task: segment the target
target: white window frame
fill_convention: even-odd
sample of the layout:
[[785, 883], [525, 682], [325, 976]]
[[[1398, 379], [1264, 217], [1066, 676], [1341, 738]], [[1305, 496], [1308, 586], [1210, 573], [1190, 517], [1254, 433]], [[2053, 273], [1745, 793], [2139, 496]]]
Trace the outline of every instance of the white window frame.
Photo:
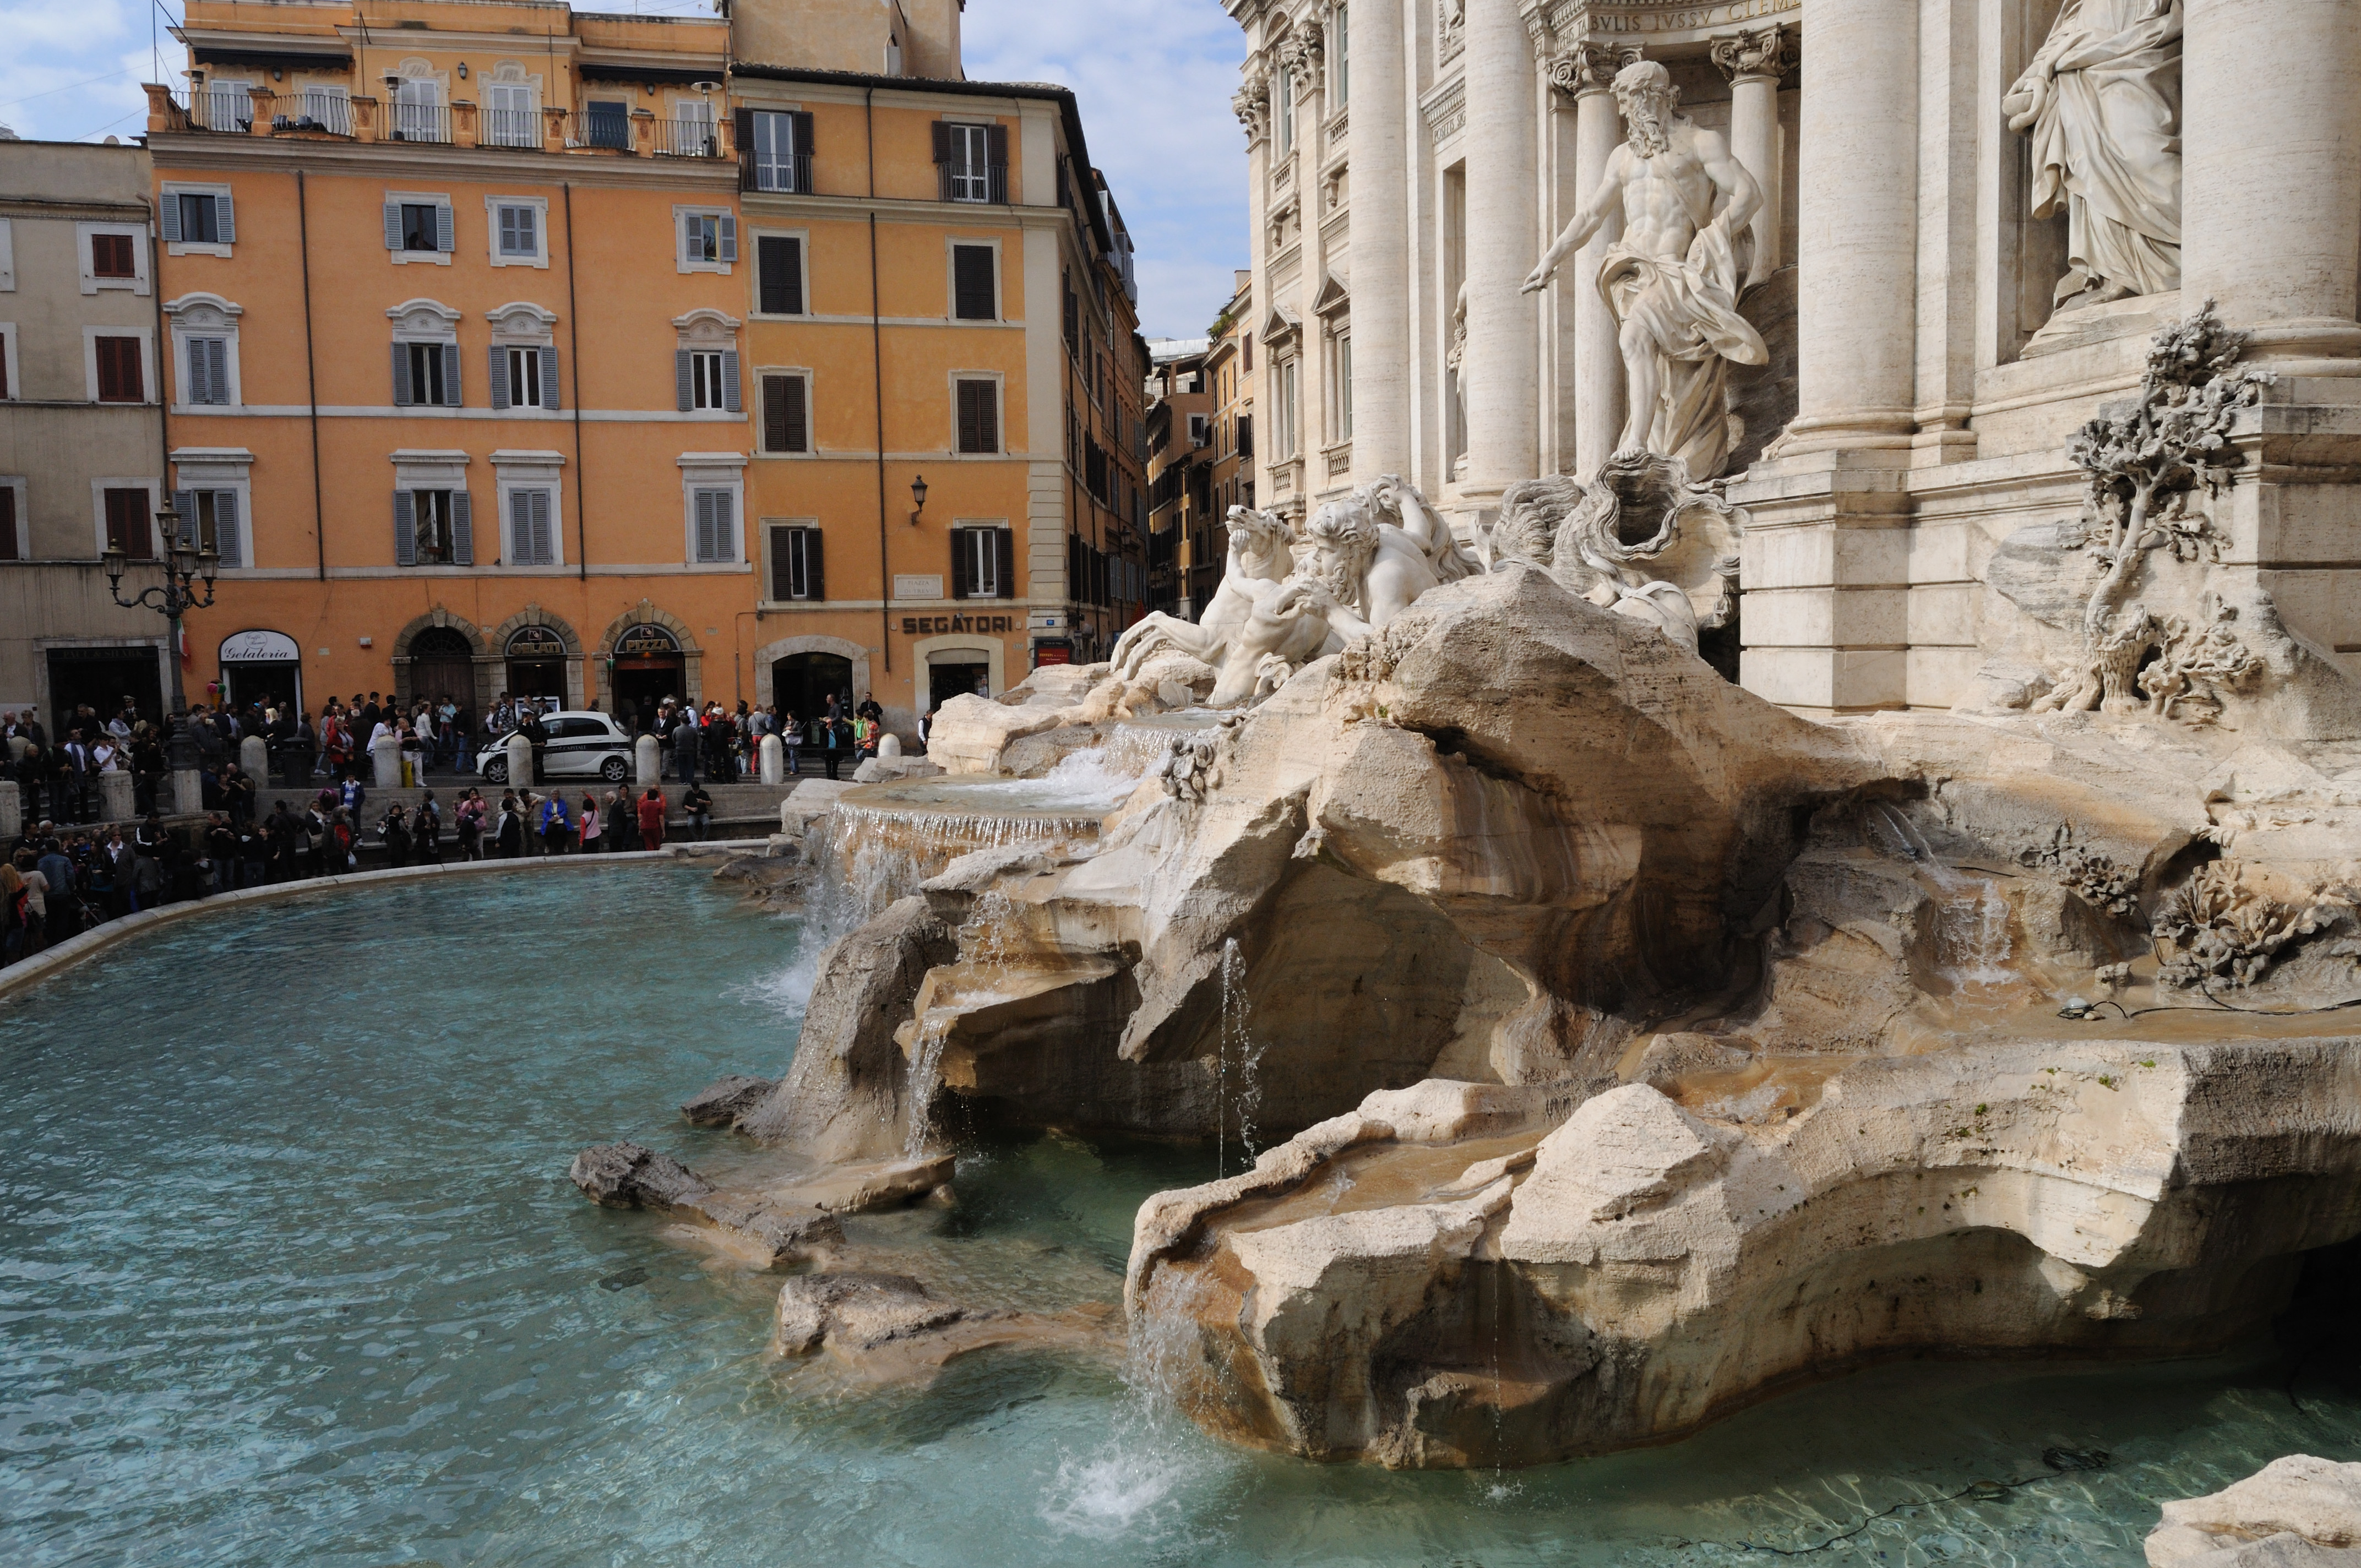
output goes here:
[[[812, 313], [812, 251], [808, 229], [767, 227], [755, 229], [741, 225], [741, 256], [749, 262], [752, 294], [749, 314], [758, 319], [776, 321], [807, 320]], [[763, 239], [784, 239], [792, 241], [800, 248], [800, 312], [790, 313], [766, 313], [762, 310], [763, 290], [759, 248]]]
[[235, 561], [225, 555], [218, 564], [224, 571], [248, 570], [254, 566], [254, 513], [249, 469], [255, 456], [247, 448], [179, 448], [170, 453], [175, 490], [236, 491], [239, 511], [239, 554]]
[[448, 193], [396, 191], [389, 190], [383, 195], [381, 205], [434, 205], [452, 214], [454, 231], [453, 250], [413, 251], [401, 248], [389, 248], [384, 252], [395, 265], [424, 264], [448, 267], [453, 264], [457, 241], [455, 207]]
[[[395, 472], [394, 489], [409, 491], [470, 491], [470, 532], [474, 527], [472, 488], [468, 477], [470, 455], [462, 450], [398, 449], [390, 455]], [[399, 565], [398, 558], [387, 564], [399, 575], [423, 572], [470, 573], [484, 570], [480, 565], [419, 562], [408, 566]], [[470, 554], [479, 562], [485, 554], [472, 545]]]
[[[502, 450], [490, 454], [497, 488], [496, 508], [500, 531], [499, 570], [528, 574], [544, 574], [560, 570], [567, 566], [564, 521], [565, 496], [562, 471], [566, 459], [555, 450]], [[548, 494], [551, 517], [551, 560], [545, 563], [523, 564], [513, 559], [512, 549], [515, 539], [512, 492], [533, 489]]]
[[1289, 353], [1273, 365], [1278, 418], [1274, 421], [1279, 449], [1273, 455], [1280, 462], [1291, 461], [1299, 455], [1301, 447], [1300, 409], [1301, 405], [1301, 355]]
[[[434, 300], [413, 299], [386, 310], [390, 324], [390, 341], [405, 347], [420, 345], [456, 346], [461, 313]], [[465, 403], [425, 403], [413, 400], [411, 403], [394, 405], [402, 416], [423, 414], [449, 417], [457, 414]], [[467, 377], [464, 356], [460, 356], [459, 389], [463, 394]]]
[[1351, 378], [1352, 334], [1348, 326], [1329, 334], [1330, 389], [1328, 420], [1330, 443], [1340, 444], [1352, 439], [1353, 410]]
[[[174, 356], [172, 409], [176, 412], [203, 412], [243, 405], [239, 346], [239, 322], [243, 307], [214, 294], [197, 291], [166, 302], [163, 309], [171, 323]], [[225, 376], [228, 396], [225, 403], [193, 404], [190, 400], [190, 356], [185, 344], [190, 337], [225, 337]], [[221, 326], [188, 324], [182, 318], [192, 314], [208, 319], [216, 314], [223, 319]]]
[[25, 399], [18, 359], [18, 327], [14, 322], [0, 322], [0, 367], [5, 367], [5, 397], [0, 397], [0, 401], [17, 401]]
[[[76, 224], [77, 258], [82, 295], [94, 295], [103, 291], [128, 291], [143, 297], [149, 293], [150, 282], [146, 225], [84, 222]], [[136, 275], [131, 279], [100, 278], [95, 274], [91, 239], [100, 235], [119, 235], [131, 237]]]
[[[691, 260], [687, 242], [687, 224], [692, 219], [727, 220], [731, 228], [735, 228], [736, 214], [727, 207], [706, 205], [675, 205], [673, 210], [673, 242], [676, 271], [681, 274], [704, 273], [730, 276], [734, 271], [735, 259]], [[737, 236], [723, 229], [717, 242], [717, 251], [736, 249]]]
[[[795, 366], [770, 366], [756, 367], [741, 385], [741, 402], [752, 399], [752, 455], [758, 460], [806, 460], [820, 455], [817, 437], [817, 410], [815, 404], [816, 373], [813, 367]], [[767, 446], [767, 379], [776, 378], [797, 379], [804, 383], [806, 450], [799, 452], [771, 451]], [[774, 518], [764, 520], [766, 525], [795, 521]]]
[[[749, 571], [744, 475], [747, 455], [735, 452], [683, 453], [676, 460], [682, 473], [684, 539], [683, 562], [690, 573], [726, 573]], [[699, 490], [726, 490], [731, 494], [736, 552], [731, 559], [721, 562], [698, 562], [697, 552], [696, 495]]]
[[16, 532], [15, 542], [16, 547], [14, 560], [0, 563], [0, 566], [29, 564], [33, 558], [31, 551], [28, 478], [24, 476], [0, 476], [0, 488], [12, 490], [15, 499], [13, 510]]
[[86, 400], [96, 406], [101, 400], [95, 344], [97, 337], [136, 337], [141, 344], [142, 400], [137, 403], [109, 402], [104, 406], [126, 407], [150, 406], [158, 402], [161, 389], [157, 374], [157, 348], [152, 326], [96, 326], [85, 325], [82, 329], [82, 351], [86, 388]]
[[[482, 109], [480, 146], [540, 151], [545, 140], [543, 131], [543, 77], [526, 74], [515, 62], [503, 62], [481, 83]], [[494, 134], [499, 123], [493, 116], [497, 114], [516, 112], [493, 108], [493, 93], [522, 91], [526, 96], [529, 107], [525, 112], [531, 134], [527, 140], [496, 139]]]
[[774, 532], [779, 529], [807, 530], [822, 536], [823, 587], [825, 569], [825, 533], [818, 517], [763, 517], [757, 525], [762, 532], [761, 576], [757, 600], [766, 606], [816, 605], [827, 602], [825, 598], [812, 597], [781, 599], [771, 597], [779, 564], [774, 553]]
[[[489, 264], [493, 267], [530, 267], [545, 269], [550, 266], [547, 197], [488, 195], [484, 198], [487, 219]], [[529, 208], [535, 212], [535, 250], [531, 256], [505, 254], [500, 247], [500, 209], [506, 207]]]
[[[231, 200], [235, 210], [233, 188], [227, 183], [173, 181], [162, 185], [159, 203], [175, 203], [181, 194], [214, 196], [218, 200]], [[235, 238], [229, 242], [194, 242], [184, 240], [165, 243], [165, 252], [170, 257], [195, 256], [233, 257]], [[159, 236], [162, 233], [159, 221]]]
[[971, 162], [956, 157], [950, 161], [949, 178], [951, 202], [969, 204], [987, 204], [991, 199], [990, 129], [999, 122], [994, 118], [974, 119], [948, 115], [942, 117], [961, 148], [980, 148], [980, 154]]
[[[1000, 240], [995, 237], [950, 236], [945, 239], [946, 293], [946, 321], [953, 326], [985, 324], [1006, 322], [1005, 289], [1004, 258]], [[988, 248], [993, 255], [993, 291], [994, 313], [990, 317], [970, 318], [958, 316], [957, 250], [963, 247]]]
[[0, 292], [12, 292], [16, 288], [14, 261], [12, 220], [0, 215]]
[[[1014, 450], [1006, 399], [1006, 376], [998, 370], [956, 368], [947, 372], [946, 386], [949, 422], [946, 454], [950, 457], [985, 461], [1009, 455]], [[998, 442], [994, 449], [987, 453], [962, 453], [960, 443], [959, 412], [959, 384], [962, 381], [990, 380], [995, 387], [995, 419]]]
[[[954, 598], [948, 602], [963, 604], [974, 600], [1001, 599], [998, 579], [998, 533], [1011, 529], [1005, 519], [959, 519], [952, 523], [952, 533], [962, 536], [959, 543], [972, 549], [979, 539], [988, 539], [992, 542], [986, 553], [992, 583], [990, 591], [978, 591], [980, 579], [975, 569], [978, 563], [972, 557], [969, 565], [968, 579], [969, 592], [964, 599]], [[957, 574], [955, 570], [950, 576], [950, 583], [957, 583]], [[948, 583], [945, 591], [951, 591]]]
[[[531, 302], [514, 302], [486, 313], [491, 326], [490, 347], [498, 352], [522, 351], [535, 357], [534, 376], [538, 391], [541, 350], [555, 348], [554, 331], [557, 316]], [[532, 402], [519, 401], [516, 378], [511, 368], [507, 378], [508, 405], [497, 411], [502, 416], [559, 418], [566, 403], [560, 388], [559, 408], [545, 408], [538, 399]], [[491, 406], [492, 388], [489, 380], [484, 392], [488, 407]]]
[[162, 505], [163, 481], [152, 476], [94, 477], [89, 481], [95, 555], [103, 556], [108, 545], [104, 493], [110, 489], [143, 489], [148, 495], [147, 513], [153, 559], [161, 559], [165, 545], [158, 532], [154, 516]]
[[691, 346], [688, 350], [690, 356], [692, 397], [690, 411], [699, 413], [727, 412], [725, 363], [726, 348]]
[[[794, 177], [797, 159], [806, 155], [794, 145], [794, 114], [802, 112], [800, 104], [769, 105], [752, 111], [756, 116], [754, 127], [755, 146], [745, 150], [753, 160], [755, 170], [755, 190], [770, 193], [808, 194], [798, 190]], [[774, 115], [785, 122], [788, 148], [784, 172], [778, 183], [763, 183], [765, 170], [779, 168], [776, 159], [766, 165], [761, 157], [762, 115]]]

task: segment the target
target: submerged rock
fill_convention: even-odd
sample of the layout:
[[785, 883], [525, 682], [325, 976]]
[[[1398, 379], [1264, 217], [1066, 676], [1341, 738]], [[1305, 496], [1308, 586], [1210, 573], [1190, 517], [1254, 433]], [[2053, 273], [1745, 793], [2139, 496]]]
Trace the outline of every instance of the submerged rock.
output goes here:
[[777, 1304], [774, 1347], [781, 1355], [805, 1355], [827, 1347], [850, 1352], [865, 1351], [959, 1321], [968, 1315], [965, 1308], [937, 1301], [917, 1279], [889, 1273], [850, 1272], [805, 1276], [788, 1280], [782, 1288]]
[[2342, 1464], [2299, 1453], [2276, 1460], [2261, 1471], [2215, 1494], [2162, 1504], [2162, 1521], [2145, 1541], [2149, 1568], [2347, 1568], [2361, 1562], [2361, 1464]]
[[819, 1250], [844, 1239], [834, 1215], [812, 1203], [781, 1200], [777, 1195], [719, 1190], [703, 1176], [669, 1157], [629, 1141], [584, 1149], [569, 1168], [569, 1179], [587, 1195], [602, 1205], [650, 1210], [703, 1222], [763, 1266], [776, 1267], [810, 1257]]
[[588, 1147], [577, 1155], [568, 1171], [569, 1180], [595, 1201], [607, 1206], [669, 1210], [689, 1204], [714, 1190], [710, 1182], [675, 1159], [631, 1141]]
[[704, 1126], [728, 1126], [773, 1091], [777, 1080], [737, 1074], [723, 1077], [681, 1104], [681, 1113], [691, 1124]]
[[792, 1277], [783, 1285], [776, 1306], [773, 1350], [783, 1357], [802, 1358], [822, 1354], [872, 1382], [925, 1379], [959, 1356], [989, 1348], [1031, 1348], [1111, 1354], [1120, 1347], [1120, 1318], [1112, 1304], [1095, 1303], [1056, 1313], [973, 1308], [942, 1300], [915, 1277], [889, 1271], [838, 1270]]

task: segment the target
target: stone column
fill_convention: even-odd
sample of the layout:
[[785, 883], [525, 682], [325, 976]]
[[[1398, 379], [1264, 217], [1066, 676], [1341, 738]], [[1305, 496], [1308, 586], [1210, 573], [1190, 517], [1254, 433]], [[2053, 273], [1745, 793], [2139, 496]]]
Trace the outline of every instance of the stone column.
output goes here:
[[388, 790], [401, 787], [401, 763], [399, 744], [391, 735], [381, 735], [369, 745], [375, 788]]
[[660, 745], [653, 734], [641, 734], [634, 742], [635, 780], [641, 788], [662, 784], [662, 756]]
[[1538, 233], [1535, 69], [1527, 30], [1514, 0], [1466, 0], [1465, 68], [1470, 89], [1466, 111], [1466, 260], [1468, 341], [1465, 361], [1468, 466], [1465, 490], [1488, 501], [1515, 481], [1536, 476], [1539, 460], [1539, 312], [1536, 298], [1519, 291], [1546, 242]]
[[1798, 412], [1780, 448], [1782, 455], [1832, 450], [1908, 446], [1914, 428], [1916, 267], [1917, 0], [1804, 0], [1802, 30], [1812, 41], [1804, 57], [1799, 159]]
[[[134, 782], [128, 771], [115, 768], [99, 774], [103, 820], [110, 822], [125, 822], [136, 819], [135, 791]], [[2, 792], [13, 802], [15, 793], [12, 786]], [[5, 832], [0, 832], [0, 839], [6, 836]]]
[[21, 794], [15, 780], [0, 781], [0, 844], [12, 842], [23, 833]]
[[239, 747], [239, 766], [246, 774], [256, 781], [258, 790], [263, 786], [269, 776], [269, 751], [267, 741], [260, 735], [249, 735], [241, 740]]
[[1782, 28], [1776, 26], [1713, 40], [1710, 56], [1731, 83], [1730, 145], [1734, 156], [1754, 179], [1763, 192], [1763, 206], [1751, 224], [1755, 247], [1747, 282], [1759, 284], [1777, 268], [1781, 214], [1781, 176], [1777, 89], [1784, 62]]
[[[1615, 449], [1625, 418], [1625, 379], [1616, 322], [1595, 283], [1607, 248], [1621, 235], [1621, 219], [1612, 217], [1559, 275], [1557, 290], [1561, 303], [1570, 302], [1576, 353], [1576, 472], [1593, 474]], [[1610, 84], [1624, 57], [1607, 48], [1585, 47], [1569, 62], [1576, 85], [1576, 203], [1587, 202], [1601, 181], [1609, 157], [1625, 136]]]
[[785, 783], [784, 745], [776, 735], [764, 734], [758, 743], [759, 778], [762, 784], [776, 786]]
[[2361, 265], [2361, 21], [2349, 0], [2188, 0], [2183, 50], [2183, 298], [2190, 310], [2210, 296], [2226, 323], [2251, 333], [2247, 356], [2289, 375], [2361, 376], [2361, 324], [2355, 321]]
[[511, 734], [505, 744], [510, 787], [521, 790], [532, 788], [533, 781], [532, 745], [522, 734]]
[[1357, 485], [1385, 475], [1411, 473], [1410, 281], [1411, 278], [1410, 137], [1404, 67], [1404, 31], [1391, 6], [1366, 5], [1348, 8], [1351, 90], [1347, 104], [1350, 170], [1352, 385], [1352, 477]]
[[174, 769], [170, 774], [172, 808], [175, 815], [196, 816], [203, 814], [202, 775], [198, 768]]

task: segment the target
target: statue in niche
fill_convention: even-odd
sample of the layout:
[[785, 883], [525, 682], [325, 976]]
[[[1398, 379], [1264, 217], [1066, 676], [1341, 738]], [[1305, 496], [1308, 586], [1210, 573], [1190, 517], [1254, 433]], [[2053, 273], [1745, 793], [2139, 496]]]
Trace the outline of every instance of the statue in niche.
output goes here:
[[2060, 313], [2133, 296], [2173, 291], [2180, 287], [2180, 125], [2183, 0], [2070, 0], [2033, 61], [2002, 102], [2010, 128], [2031, 137], [2034, 158], [2033, 216], [2048, 217], [2064, 202], [2070, 219], [2069, 271], [2057, 289], [2056, 308]]
[[1736, 312], [1736, 294], [1746, 270], [1739, 253], [1752, 245], [1747, 226], [1763, 203], [1761, 190], [1721, 136], [1674, 113], [1678, 95], [1663, 64], [1644, 60], [1627, 64], [1616, 76], [1612, 89], [1629, 128], [1627, 141], [1613, 151], [1598, 185], [1521, 285], [1528, 293], [1545, 288], [1558, 266], [1584, 246], [1620, 208], [1625, 227], [1602, 260], [1597, 283], [1617, 322], [1627, 378], [1629, 413], [1617, 456], [1652, 451], [1678, 458], [1696, 479], [1710, 479], [1723, 471], [1739, 433], [1729, 402], [1729, 366], [1765, 364], [1769, 352], [1759, 333]]

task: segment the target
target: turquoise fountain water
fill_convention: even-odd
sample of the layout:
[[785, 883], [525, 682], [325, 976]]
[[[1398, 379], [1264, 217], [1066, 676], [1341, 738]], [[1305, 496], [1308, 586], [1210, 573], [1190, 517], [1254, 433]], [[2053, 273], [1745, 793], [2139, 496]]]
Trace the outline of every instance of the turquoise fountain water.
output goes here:
[[[746, 1273], [667, 1242], [657, 1221], [590, 1208], [563, 1179], [576, 1148], [629, 1134], [697, 1163], [726, 1164], [730, 1144], [672, 1121], [671, 1104], [722, 1071], [783, 1067], [811, 977], [796, 923], [748, 912], [699, 872], [614, 870], [330, 894], [170, 927], [0, 1005], [5, 1198], [0, 1201], [0, 1563], [377, 1565], [397, 1563], [536, 1564], [1723, 1564], [1812, 1546], [1901, 1505], [1807, 1562], [2133, 1565], [2158, 1499], [2211, 1489], [2291, 1450], [2361, 1458], [2361, 1407], [2326, 1360], [2290, 1367], [2269, 1352], [2146, 1368], [1895, 1365], [1763, 1405], [1682, 1444], [1529, 1472], [1391, 1475], [1224, 1450], [1157, 1400], [1164, 1344], [1140, 1334], [1126, 1365], [1052, 1354], [990, 1354], [955, 1365], [929, 1388], [851, 1393], [822, 1365], [785, 1366], [763, 1351], [777, 1277]], [[980, 1142], [962, 1153], [956, 1206], [854, 1221], [847, 1228], [961, 1300], [1051, 1307], [1117, 1299], [1134, 1208], [1151, 1190], [1210, 1175], [1213, 1149], [1032, 1136]], [[2046, 1448], [2107, 1451], [2106, 1469], [2056, 1471]], [[1924, 1501], [2031, 1476], [2022, 1488]]]

